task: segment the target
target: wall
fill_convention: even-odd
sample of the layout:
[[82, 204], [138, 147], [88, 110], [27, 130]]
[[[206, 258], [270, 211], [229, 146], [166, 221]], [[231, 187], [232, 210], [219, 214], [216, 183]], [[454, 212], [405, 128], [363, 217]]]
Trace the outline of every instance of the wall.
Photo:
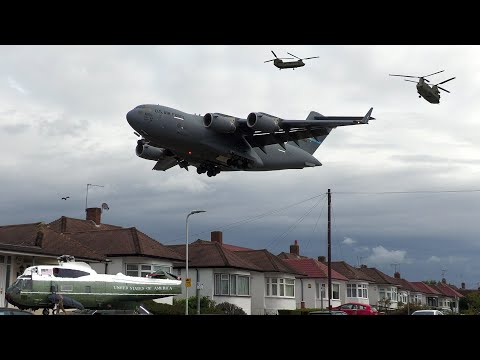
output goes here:
[[[200, 283], [203, 284], [203, 288], [200, 292], [200, 296], [207, 296], [217, 303], [228, 302], [236, 305], [240, 307], [249, 315], [251, 314], [252, 307], [251, 305], [252, 301], [251, 296], [238, 296], [214, 295], [214, 283], [215, 273], [245, 275], [251, 277], [250, 282], [250, 293], [251, 295], [253, 290], [252, 279], [252, 274], [248, 271], [230, 268], [200, 268], [199, 271], [200, 279]], [[189, 267], [189, 276], [192, 282], [192, 287], [189, 288], [189, 297], [196, 296], [196, 289], [197, 275], [196, 268]], [[182, 282], [186, 277], [186, 269], [182, 267], [181, 272]], [[184, 298], [186, 294], [185, 287], [182, 288], [182, 294], [178, 296]], [[177, 268], [175, 272], [176, 275], [178, 273]]]
[[[286, 309], [291, 310], [296, 309], [296, 293], [298, 288], [297, 283], [301, 281], [295, 278], [295, 276], [291, 274], [279, 273], [264, 273], [263, 288], [264, 305], [263, 314], [273, 315], [274, 314], [278, 314], [278, 310]], [[266, 283], [265, 278], [273, 278], [294, 279], [295, 281], [295, 297], [266, 296], [266, 288], [265, 290]]]
[[252, 278], [251, 279], [251, 311], [252, 315], [264, 315], [265, 313], [266, 302], [265, 293], [265, 277], [264, 273], [256, 272], [252, 271], [251, 274]]

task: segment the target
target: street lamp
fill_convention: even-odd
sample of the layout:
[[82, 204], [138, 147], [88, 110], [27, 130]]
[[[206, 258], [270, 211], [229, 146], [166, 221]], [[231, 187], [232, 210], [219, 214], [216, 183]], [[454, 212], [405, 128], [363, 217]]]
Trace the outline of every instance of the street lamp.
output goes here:
[[188, 291], [189, 287], [187, 286], [187, 282], [189, 279], [189, 266], [188, 261], [189, 263], [188, 246], [189, 245], [188, 238], [188, 220], [190, 216], [194, 214], [206, 212], [207, 211], [201, 210], [194, 210], [189, 213], [186, 218], [186, 284], [185, 282], [186, 288], [186, 304], [185, 315], [188, 315]]

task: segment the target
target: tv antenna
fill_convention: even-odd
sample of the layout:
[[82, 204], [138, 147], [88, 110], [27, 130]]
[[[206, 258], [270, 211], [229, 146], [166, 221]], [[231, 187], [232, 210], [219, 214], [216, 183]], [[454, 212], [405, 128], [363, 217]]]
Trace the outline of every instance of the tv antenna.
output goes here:
[[390, 264], [393, 268], [394, 266], [394, 273], [398, 272], [397, 271], [397, 265], [399, 270], [400, 268], [400, 263], [392, 263], [394, 264]]
[[90, 186], [100, 187], [104, 187], [103, 185], [87, 184], [86, 193], [86, 200], [85, 211], [88, 207], [88, 191]]

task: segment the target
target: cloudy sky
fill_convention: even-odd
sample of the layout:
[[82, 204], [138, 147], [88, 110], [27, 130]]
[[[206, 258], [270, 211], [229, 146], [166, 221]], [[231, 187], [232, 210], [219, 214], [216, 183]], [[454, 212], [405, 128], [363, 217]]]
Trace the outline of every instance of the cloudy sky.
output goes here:
[[[0, 186], [1, 196], [0, 217], [2, 225], [52, 221], [61, 215], [83, 219], [87, 184], [104, 185], [89, 188], [88, 207], [94, 207], [106, 202], [111, 209], [103, 213], [102, 222], [128, 227], [134, 226], [167, 245], [185, 242], [185, 217], [194, 208], [208, 211], [189, 218], [190, 239], [208, 239], [212, 230], [223, 230], [225, 243], [261, 249], [265, 248], [276, 254], [287, 250], [294, 240], [298, 240], [301, 254], [314, 257], [327, 254], [327, 188], [332, 190], [332, 258], [353, 264], [366, 263], [392, 275], [395, 267], [409, 280], [440, 280], [443, 272], [448, 281], [459, 286], [462, 281], [469, 287], [478, 287], [480, 280], [480, 183], [480, 148], [478, 144], [480, 99], [480, 46], [298, 46], [292, 45], [214, 46], [0, 46]], [[334, 129], [315, 154], [324, 166], [311, 169], [251, 173], [243, 172], [222, 173], [212, 178], [176, 167], [166, 172], [151, 171], [154, 163], [135, 156], [136, 138], [124, 115], [132, 108], [143, 103], [158, 103], [190, 113], [219, 112], [245, 118], [251, 111], [261, 111], [289, 119], [304, 119], [312, 109], [326, 115], [363, 116], [371, 106], [376, 119], [369, 124]], [[442, 92], [441, 104], [431, 104], [416, 95], [415, 84], [387, 75], [391, 73], [423, 76], [441, 70], [446, 71], [429, 78], [435, 83], [457, 76], [444, 86], [451, 94]], [[290, 52], [300, 57], [318, 56], [301, 69], [280, 71], [265, 60], [272, 59], [271, 49], [280, 57]]]

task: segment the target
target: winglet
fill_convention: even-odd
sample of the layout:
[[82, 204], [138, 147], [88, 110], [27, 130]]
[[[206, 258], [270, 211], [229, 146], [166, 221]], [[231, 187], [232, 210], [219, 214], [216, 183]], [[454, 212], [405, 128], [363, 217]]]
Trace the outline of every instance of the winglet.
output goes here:
[[375, 118], [371, 117], [372, 112], [373, 110], [373, 106], [367, 113], [364, 117], [360, 122], [364, 124], [368, 124], [369, 120], [375, 120]]

